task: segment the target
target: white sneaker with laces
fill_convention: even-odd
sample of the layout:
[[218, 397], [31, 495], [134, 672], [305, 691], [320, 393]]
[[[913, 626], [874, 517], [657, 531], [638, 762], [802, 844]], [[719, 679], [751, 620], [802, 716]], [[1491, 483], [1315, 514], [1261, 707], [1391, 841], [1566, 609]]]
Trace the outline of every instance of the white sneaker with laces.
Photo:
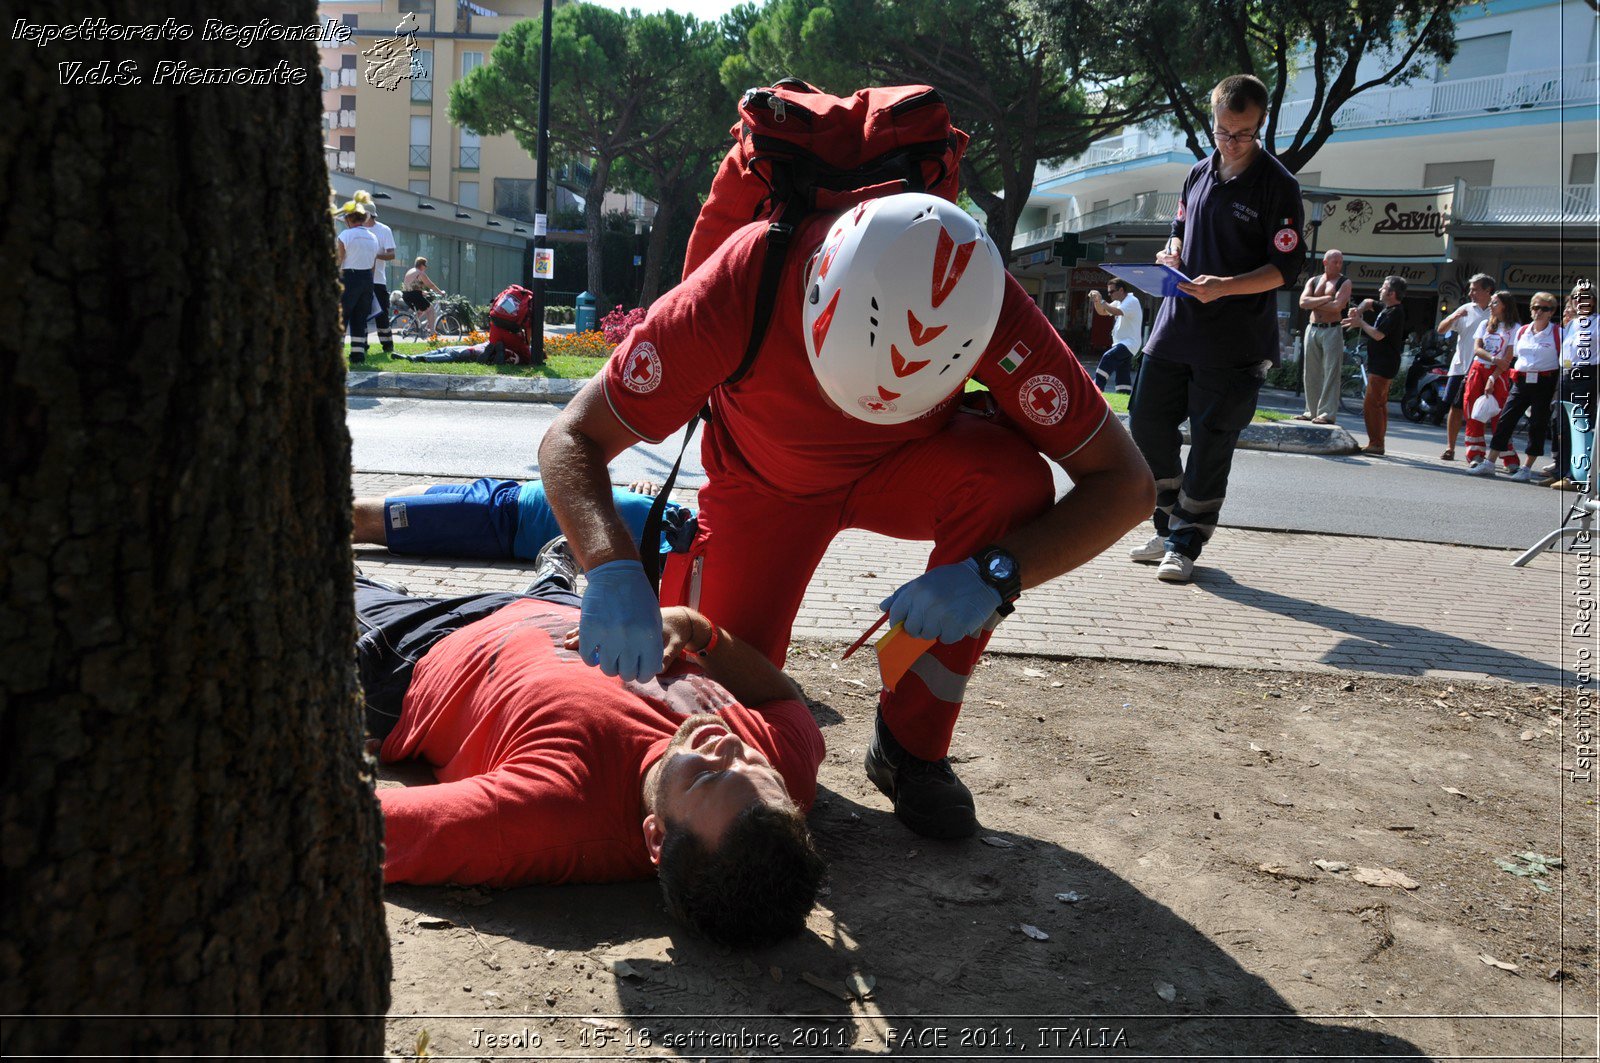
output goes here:
[[1512, 481], [1522, 483], [1530, 482], [1534, 477], [1533, 469], [1531, 465], [1522, 465], [1515, 471], [1510, 474], [1508, 478]]
[[1156, 534], [1144, 544], [1131, 548], [1129, 552], [1130, 559], [1136, 562], [1157, 563], [1161, 561], [1166, 554], [1165, 537]]
[[1195, 561], [1175, 551], [1167, 551], [1164, 556], [1156, 572], [1157, 577], [1163, 581], [1179, 583], [1185, 583], [1189, 581], [1192, 575]]
[[1496, 470], [1493, 462], [1486, 459], [1484, 459], [1470, 467], [1467, 471], [1468, 475], [1484, 477], [1494, 477]]

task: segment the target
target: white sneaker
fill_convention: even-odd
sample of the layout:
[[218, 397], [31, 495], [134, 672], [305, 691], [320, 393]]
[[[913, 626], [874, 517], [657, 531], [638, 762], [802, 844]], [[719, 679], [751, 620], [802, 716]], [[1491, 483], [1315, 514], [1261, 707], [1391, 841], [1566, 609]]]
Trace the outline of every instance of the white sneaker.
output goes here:
[[1484, 459], [1473, 465], [1467, 471], [1468, 475], [1484, 477], [1493, 477], [1496, 473], [1494, 462]]
[[1182, 583], [1188, 582], [1192, 575], [1195, 561], [1175, 551], [1167, 551], [1164, 556], [1156, 572], [1157, 578], [1167, 582]]
[[1515, 471], [1510, 474], [1508, 479], [1514, 482], [1524, 483], [1532, 481], [1534, 477], [1534, 472], [1531, 465], [1522, 465]]
[[1166, 554], [1165, 537], [1156, 534], [1144, 544], [1131, 548], [1129, 552], [1130, 559], [1136, 562], [1149, 563], [1156, 563], [1161, 561]]

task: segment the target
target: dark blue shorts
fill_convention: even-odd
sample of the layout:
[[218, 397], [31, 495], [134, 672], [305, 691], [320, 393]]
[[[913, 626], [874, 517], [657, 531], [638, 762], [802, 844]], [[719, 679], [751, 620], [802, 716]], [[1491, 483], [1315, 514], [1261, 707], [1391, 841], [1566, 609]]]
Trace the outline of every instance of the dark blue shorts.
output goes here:
[[385, 499], [384, 516], [388, 550], [398, 554], [503, 559], [512, 558], [518, 523], [518, 498], [521, 485], [517, 481], [483, 478], [468, 484], [435, 485], [422, 495], [393, 496]]

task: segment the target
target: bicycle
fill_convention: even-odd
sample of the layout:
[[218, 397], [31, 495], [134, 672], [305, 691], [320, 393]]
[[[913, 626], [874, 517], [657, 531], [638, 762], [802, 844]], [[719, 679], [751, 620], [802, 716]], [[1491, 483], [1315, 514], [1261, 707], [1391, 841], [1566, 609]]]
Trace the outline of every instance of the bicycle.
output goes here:
[[470, 316], [464, 321], [459, 306], [466, 300], [462, 297], [440, 293], [435, 295], [434, 302], [439, 311], [432, 331], [427, 326], [427, 312], [414, 310], [408, 306], [401, 310], [391, 312], [391, 329], [402, 339], [426, 341], [435, 337], [448, 340], [458, 340], [472, 330]]
[[1345, 363], [1342, 367], [1339, 395], [1339, 409], [1345, 413], [1356, 413], [1362, 410], [1368, 385], [1368, 375], [1365, 355], [1357, 349], [1347, 348], [1345, 356]]

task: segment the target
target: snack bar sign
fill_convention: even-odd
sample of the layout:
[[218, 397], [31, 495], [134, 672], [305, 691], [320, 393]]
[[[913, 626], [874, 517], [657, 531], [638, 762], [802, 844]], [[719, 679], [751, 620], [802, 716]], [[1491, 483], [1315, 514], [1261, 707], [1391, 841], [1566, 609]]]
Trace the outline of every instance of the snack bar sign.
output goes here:
[[1456, 194], [1455, 186], [1424, 190], [1305, 189], [1329, 195], [1316, 245], [1321, 249], [1338, 248], [1349, 259], [1395, 262], [1443, 262], [1451, 259], [1451, 224]]

